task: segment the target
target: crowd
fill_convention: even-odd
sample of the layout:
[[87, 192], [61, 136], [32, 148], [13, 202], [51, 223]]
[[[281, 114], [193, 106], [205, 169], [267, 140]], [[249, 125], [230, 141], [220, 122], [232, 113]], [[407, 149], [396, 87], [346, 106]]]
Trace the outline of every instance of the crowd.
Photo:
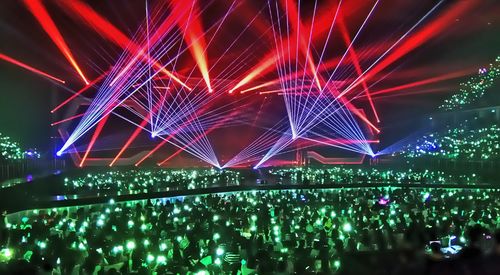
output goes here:
[[19, 160], [24, 158], [24, 153], [20, 146], [18, 142], [12, 140], [12, 138], [8, 136], [1, 133], [0, 134], [0, 161], [3, 160]]
[[456, 110], [461, 109], [478, 101], [484, 96], [485, 92], [495, 84], [500, 76], [500, 56], [498, 56], [493, 63], [489, 65], [489, 68], [481, 68], [476, 76], [472, 77], [465, 82], [460, 83], [460, 88], [458, 92], [454, 94], [449, 98], [444, 101], [444, 103], [438, 108], [448, 111]]
[[481, 178], [475, 174], [449, 174], [442, 171], [436, 171], [424, 170], [420, 171], [409, 169], [404, 170], [382, 169], [369, 167], [357, 168], [342, 167], [322, 168], [310, 168], [295, 167], [293, 168], [273, 168], [259, 172], [254, 175], [236, 170], [200, 169], [143, 169], [121, 170], [93, 173], [78, 177], [68, 177], [64, 179], [65, 194], [112, 195], [139, 194], [174, 190], [179, 189], [197, 189], [218, 186], [232, 186], [254, 184], [255, 180], [250, 179], [260, 174], [264, 182], [287, 184], [309, 184], [313, 185], [332, 184], [403, 184], [407, 183], [436, 184], [450, 183], [461, 184], [476, 184], [481, 183]]
[[408, 158], [432, 157], [439, 158], [459, 160], [467, 160], [472, 161], [498, 159], [500, 158], [500, 128], [496, 124], [491, 126], [478, 129], [471, 129], [464, 127], [449, 129], [445, 133], [441, 134], [436, 133], [425, 136], [417, 140], [415, 144], [408, 146], [401, 154]]
[[[355, 267], [344, 265], [345, 261], [358, 253], [374, 251], [381, 253], [396, 251], [398, 256], [389, 263], [379, 264], [389, 269], [390, 274], [498, 274], [500, 251], [499, 238], [489, 233], [499, 229], [500, 190], [444, 189], [357, 188], [324, 190], [254, 191], [129, 202], [116, 202], [112, 200], [107, 204], [58, 209], [33, 210], [9, 215], [2, 221], [0, 239], [0, 274], [21, 271], [58, 274], [338, 274], [347, 274]], [[379, 274], [374, 270], [364, 270], [362, 274]]]
[[67, 193], [71, 194], [73, 193], [80, 194], [90, 192], [108, 192], [119, 195], [124, 194], [132, 194], [165, 191], [181, 186], [188, 189], [203, 188], [215, 186], [238, 185], [241, 177], [238, 172], [230, 170], [204, 169], [130, 169], [128, 170], [120, 170], [97, 173], [89, 173], [85, 176], [72, 178], [65, 178], [64, 183]]
[[302, 184], [306, 183], [317, 184], [323, 184], [378, 183], [402, 184], [409, 183], [435, 184], [452, 183], [460, 183], [475, 184], [481, 181], [480, 177], [475, 174], [463, 174], [459, 175], [446, 173], [442, 171], [434, 171], [426, 170], [420, 171], [409, 169], [404, 170], [382, 169], [369, 167], [361, 168], [335, 167], [327, 168], [310, 168], [295, 167], [291, 168], [283, 168], [271, 169], [269, 173], [293, 184]]

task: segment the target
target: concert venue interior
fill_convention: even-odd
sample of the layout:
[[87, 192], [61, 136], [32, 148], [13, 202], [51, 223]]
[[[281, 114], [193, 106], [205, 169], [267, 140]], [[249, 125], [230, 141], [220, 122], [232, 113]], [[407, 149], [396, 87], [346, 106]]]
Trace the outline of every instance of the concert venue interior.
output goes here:
[[0, 2], [0, 213], [0, 274], [444, 274], [500, 274], [500, 2], [493, 0], [137, 0], [9, 0]]

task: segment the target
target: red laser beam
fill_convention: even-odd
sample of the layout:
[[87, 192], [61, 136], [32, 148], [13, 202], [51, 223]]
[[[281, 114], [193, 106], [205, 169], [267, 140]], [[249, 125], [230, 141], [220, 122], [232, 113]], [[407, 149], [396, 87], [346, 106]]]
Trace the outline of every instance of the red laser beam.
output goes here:
[[137, 167], [138, 166], [148, 158], [154, 153], [158, 150], [167, 142], [173, 137], [173, 135], [169, 135], [168, 137], [164, 139], [142, 158], [136, 163], [133, 165]]
[[379, 95], [375, 95], [373, 96], [377, 96], [377, 98], [382, 99], [394, 97], [411, 96], [425, 94], [434, 94], [440, 92], [449, 92], [451, 88], [452, 87], [448, 87], [444, 86], [446, 87], [433, 88], [425, 89], [426, 90], [412, 91], [406, 92], [402, 94], [389, 94], [385, 95], [385, 94]]
[[[141, 52], [141, 47], [136, 44], [105, 18], [99, 14], [88, 5], [78, 0], [74, 0], [70, 1], [57, 1], [57, 3], [68, 9], [63, 9], [70, 11], [74, 14], [78, 15], [84, 22], [96, 31], [102, 36], [132, 54], [137, 54]], [[147, 62], [152, 62], [154, 67], [187, 89], [192, 90], [189, 86], [171, 72], [162, 67], [162, 65], [156, 61], [151, 59], [148, 55], [142, 52], [141, 57]]]
[[79, 167], [83, 167], [84, 163], [88, 156], [93, 146], [101, 132], [105, 125], [110, 115], [111, 114], [108, 114], [100, 121], [99, 122], [88, 145], [85, 153], [79, 165]]
[[200, 71], [210, 93], [212, 92], [205, 49], [206, 49], [206, 43], [202, 23], [198, 15], [200, 12], [196, 2], [190, 3], [184, 0], [173, 0], [172, 3], [182, 10], [191, 10], [190, 14], [182, 13], [180, 19], [177, 23], [182, 31], [184, 39], [189, 46], [190, 44], [189, 50], [195, 61]]
[[362, 77], [342, 93], [341, 96], [347, 93], [362, 82], [372, 78], [383, 70], [415, 49], [419, 47], [427, 41], [435, 37], [445, 29], [458, 17], [462, 14], [471, 9], [471, 8], [475, 3], [475, 1], [459, 1], [454, 4], [440, 16], [435, 19], [431, 22], [427, 24], [414, 34], [408, 37], [389, 54], [373, 67]]
[[78, 114], [64, 119], [50, 124], [52, 125], [50, 126], [55, 126], [65, 122], [70, 121], [77, 118], [81, 117], [85, 115], [85, 113], [80, 113], [82, 114]]
[[[144, 128], [147, 125], [151, 118], [151, 112], [148, 113], [148, 114], [134, 131], [125, 144], [120, 150], [119, 152], [112, 161], [109, 166], [112, 167], [125, 151], [137, 137]], [[160, 100], [156, 103], [153, 109], [153, 113], [157, 111], [161, 107], [163, 102], [167, 96], [168, 94], [168, 90], [167, 88], [164, 94]]]
[[[264, 73], [269, 72], [272, 67], [278, 59], [278, 55], [276, 52], [276, 48], [264, 56], [260, 62], [258, 63], [231, 89], [229, 91], [230, 94], [239, 88], [249, 83], [256, 78], [263, 75]], [[332, 21], [331, 10], [326, 11], [320, 18], [320, 20], [315, 20], [314, 27], [314, 31], [311, 38], [313, 40], [319, 38], [324, 33], [328, 31], [330, 27]], [[308, 30], [312, 27], [307, 25], [303, 28]], [[282, 53], [283, 56], [287, 56], [292, 57], [286, 53]], [[334, 10], [337, 8], [331, 8]], [[288, 49], [291, 51], [293, 49]], [[307, 45], [306, 48], [307, 51]]]
[[25, 0], [24, 3], [28, 9], [35, 17], [45, 31], [61, 52], [70, 63], [75, 69], [85, 84], [89, 84], [87, 80], [79, 66], [75, 60], [68, 46], [62, 36], [56, 25], [50, 16], [40, 0]]
[[273, 85], [278, 84], [280, 83], [280, 79], [274, 79], [276, 80], [269, 81], [252, 87], [241, 91], [240, 93], [243, 94], [252, 91], [269, 86]]
[[120, 157], [130, 145], [136, 138], [147, 124], [148, 124], [149, 120], [149, 114], [148, 117], [142, 121], [139, 127], [137, 127], [133, 133], [129, 138], [125, 144], [120, 150], [119, 152], [112, 161], [109, 165], [110, 167], [113, 166]]
[[278, 56], [274, 53], [276, 52], [271, 52], [271, 53], [267, 55], [263, 58], [261, 62], [254, 66], [250, 72], [237, 83], [234, 87], [229, 90], [229, 94], [231, 94], [236, 90], [241, 87], [247, 84], [251, 81], [265, 72], [268, 72], [272, 67], [278, 59]]
[[366, 115], [361, 112], [349, 101], [344, 98], [346, 97], [340, 97], [335, 87], [331, 88], [333, 89], [329, 89], [330, 92], [341, 101], [342, 105], [345, 106], [353, 113], [357, 116], [369, 126], [378, 133], [380, 133], [380, 129], [375, 126], [366, 116]]
[[[328, 60], [323, 61], [322, 63], [318, 65], [318, 71], [317, 73], [326, 71], [333, 68], [337, 66], [338, 62], [340, 61], [340, 57], [335, 57]], [[370, 46], [370, 50], [365, 57], [370, 58], [380, 55], [384, 50], [383, 45], [390, 44], [388, 43], [378, 45], [374, 44]], [[245, 93], [275, 84], [279, 84], [280, 79], [275, 79], [243, 90], [239, 93]], [[304, 70], [297, 71], [298, 72], [284, 76], [283, 79], [284, 80], [290, 79], [293, 75], [298, 74], [303, 74]], [[362, 48], [362, 51], [367, 51], [369, 48]], [[239, 88], [247, 83], [237, 87]], [[348, 80], [343, 80], [346, 81]]]
[[[380, 95], [384, 94], [391, 93], [403, 90], [407, 90], [407, 89], [434, 83], [438, 82], [452, 79], [462, 77], [468, 74], [470, 70], [462, 70], [464, 71], [459, 71], [442, 75], [440, 76], [430, 78], [409, 83], [393, 87], [372, 92], [372, 96]], [[359, 96], [362, 97], [366, 97], [364, 96]]]
[[311, 29], [305, 29], [305, 28], [300, 19], [300, 15], [298, 11], [297, 7], [293, 1], [289, 0], [280, 0], [281, 3], [284, 9], [288, 10], [287, 16], [289, 17], [289, 21], [294, 32], [295, 32], [293, 36], [288, 38], [291, 39], [294, 35], [299, 42], [298, 46], [300, 50], [305, 57], [307, 61], [307, 63], [319, 90], [321, 90], [321, 83], [319, 77], [317, 73], [317, 69], [311, 54], [311, 48], [309, 47], [309, 43], [304, 36], [302, 31], [299, 30], [303, 30], [307, 33], [310, 33]]
[[64, 84], [66, 82], [65, 81], [51, 75], [35, 68], [20, 61], [0, 53], [0, 59], [4, 60], [10, 63], [23, 68], [39, 75], [43, 76], [47, 78]]
[[51, 111], [52, 114], [64, 106], [90, 88], [100, 81], [106, 76], [109, 71], [100, 76], [84, 87], [65, 100], [57, 106], [52, 110]]
[[[341, 16], [339, 20], [339, 26], [341, 33], [342, 36], [347, 47], [351, 44], [352, 41], [342, 16]], [[367, 97], [373, 113], [375, 117], [377, 122], [380, 123], [380, 120], [377, 111], [375, 107], [367, 84], [366, 81], [363, 81], [362, 84], [364, 90]], [[350, 47], [349, 49], [349, 53], [355, 68], [358, 75], [362, 75], [362, 70], [359, 61], [359, 59], [355, 51], [354, 47]]]

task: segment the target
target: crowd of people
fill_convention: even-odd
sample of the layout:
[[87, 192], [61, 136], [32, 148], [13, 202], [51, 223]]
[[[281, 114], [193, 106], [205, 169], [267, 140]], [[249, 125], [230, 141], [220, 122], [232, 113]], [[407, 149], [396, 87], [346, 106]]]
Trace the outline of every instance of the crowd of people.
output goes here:
[[400, 184], [411, 183], [432, 184], [457, 183], [478, 184], [481, 180], [477, 174], [451, 174], [440, 171], [424, 170], [420, 171], [409, 169], [401, 170], [373, 168], [372, 167], [364, 168], [333, 167], [329, 168], [294, 167], [292, 168], [282, 168], [270, 169], [270, 173], [283, 179], [283, 181], [288, 181], [293, 184], [301, 184], [305, 183], [316, 184], [323, 184], [378, 183]]
[[[58, 274], [353, 274], [348, 271], [363, 269], [361, 265], [355, 267], [344, 265], [345, 261], [359, 253], [372, 251], [379, 253], [396, 252], [398, 256], [389, 263], [381, 264], [392, 274], [499, 274], [500, 247], [497, 230], [500, 218], [500, 190], [397, 188], [345, 188], [340, 189], [271, 191], [252, 191], [140, 201], [118, 202], [111, 200], [106, 204], [57, 209], [31, 210], [9, 215], [2, 221], [0, 239], [0, 274], [21, 271]], [[359, 274], [377, 274], [375, 270], [366, 270]]]
[[19, 160], [24, 158], [24, 152], [18, 142], [15, 141], [10, 137], [1, 133], [0, 134], [0, 161], [15, 160]]
[[430, 157], [465, 161], [492, 160], [498, 160], [500, 157], [500, 145], [498, 141], [500, 140], [500, 127], [495, 124], [486, 127], [475, 129], [471, 129], [465, 126], [449, 129], [444, 133], [436, 133], [425, 136], [417, 140], [415, 144], [411, 144], [400, 153], [405, 157], [410, 158]]
[[[256, 182], [249, 179], [247, 174], [242, 174], [238, 170], [196, 169], [135, 169], [133, 170], [121, 170], [96, 173], [92, 173], [79, 177], [68, 177], [63, 180], [67, 193], [81, 194], [91, 192], [105, 192], [119, 195], [145, 193], [171, 190], [177, 188], [197, 189], [218, 186], [227, 186], [245, 184]], [[301, 184], [308, 183], [312, 185], [333, 184], [356, 184], [377, 183], [392, 184], [417, 183], [428, 184], [458, 183], [477, 184], [482, 180], [475, 174], [464, 174], [458, 175], [437, 171], [424, 170], [420, 171], [409, 169], [404, 170], [382, 169], [368, 167], [362, 168], [335, 167], [329, 168], [310, 168], [294, 167], [292, 168], [274, 168], [262, 171], [263, 177], [268, 179], [268, 175], [276, 178], [271, 181], [286, 184]]]
[[439, 108], [448, 111], [458, 110], [471, 105], [479, 101], [490, 88], [497, 82], [500, 75], [500, 56], [498, 56], [488, 68], [480, 68], [478, 74], [468, 79], [467, 81], [460, 83], [460, 89], [449, 98], [445, 100]]
[[129, 194], [146, 193], [164, 191], [179, 187], [190, 189], [218, 186], [239, 185], [241, 177], [237, 171], [212, 169], [131, 169], [129, 170], [120, 170], [95, 173], [89, 173], [84, 176], [64, 179], [64, 183], [67, 193], [72, 194], [72, 193], [79, 194], [91, 192], [106, 192], [119, 195], [124, 194]]

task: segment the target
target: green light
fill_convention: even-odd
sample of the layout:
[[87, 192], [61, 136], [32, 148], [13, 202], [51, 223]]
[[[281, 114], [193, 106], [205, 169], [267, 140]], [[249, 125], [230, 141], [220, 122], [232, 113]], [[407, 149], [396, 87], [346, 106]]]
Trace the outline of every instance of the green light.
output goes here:
[[155, 257], [153, 255], [149, 254], [147, 256], [147, 262], [150, 263], [154, 261], [155, 259]]
[[123, 251], [123, 246], [116, 246], [114, 247], [113, 247], [112, 251], [115, 255], [116, 254], [120, 252]]
[[221, 258], [216, 258], [214, 262], [216, 265], [221, 265], [222, 263], [220, 259]]
[[136, 245], [135, 246], [135, 242], [131, 241], [129, 241], [126, 243], [126, 248], [129, 250], [131, 250], [135, 249]]
[[251, 219], [253, 222], [257, 221], [257, 216], [256, 215], [252, 215], [251, 218]]
[[220, 247], [219, 246], [216, 250], [216, 255], [219, 256], [223, 255], [224, 253], [224, 249], [223, 249]]
[[167, 259], [166, 258], [166, 257], [162, 255], [158, 255], [160, 256], [157, 256], [157, 263], [160, 264], [165, 264]]
[[128, 227], [131, 228], [134, 226], [134, 222], [131, 220], [129, 220], [128, 223]]
[[340, 268], [340, 266], [341, 264], [339, 260], [335, 260], [334, 263], [335, 268], [338, 268], [336, 269]]
[[343, 231], [346, 232], [350, 232], [352, 231], [352, 227], [350, 223], [345, 223], [343, 226]]
[[213, 236], [213, 239], [216, 240], [220, 239], [220, 234], [219, 233], [215, 233]]
[[13, 256], [13, 254], [12, 250], [8, 248], [5, 248], [1, 250], [0, 253], [4, 258], [9, 259]]
[[214, 215], [213, 218], [213, 220], [214, 222], [219, 220], [219, 216], [218, 215]]
[[150, 241], [147, 239], [146, 238], [143, 242], [144, 246], [146, 247], [150, 245]]
[[460, 88], [457, 93], [453, 94], [450, 98], [446, 99], [443, 103], [439, 108], [449, 111], [452, 110], [461, 109], [465, 106], [474, 103], [478, 101], [483, 97], [487, 90], [495, 84], [500, 75], [500, 59], [498, 56], [493, 63], [489, 65], [489, 68], [484, 68], [480, 69], [478, 74], [469, 78], [467, 81], [460, 83]]
[[165, 243], [161, 243], [160, 246], [160, 251], [165, 251], [167, 249], [167, 245]]
[[46, 243], [44, 242], [39, 242], [38, 245], [41, 249], [45, 249], [46, 247]]

